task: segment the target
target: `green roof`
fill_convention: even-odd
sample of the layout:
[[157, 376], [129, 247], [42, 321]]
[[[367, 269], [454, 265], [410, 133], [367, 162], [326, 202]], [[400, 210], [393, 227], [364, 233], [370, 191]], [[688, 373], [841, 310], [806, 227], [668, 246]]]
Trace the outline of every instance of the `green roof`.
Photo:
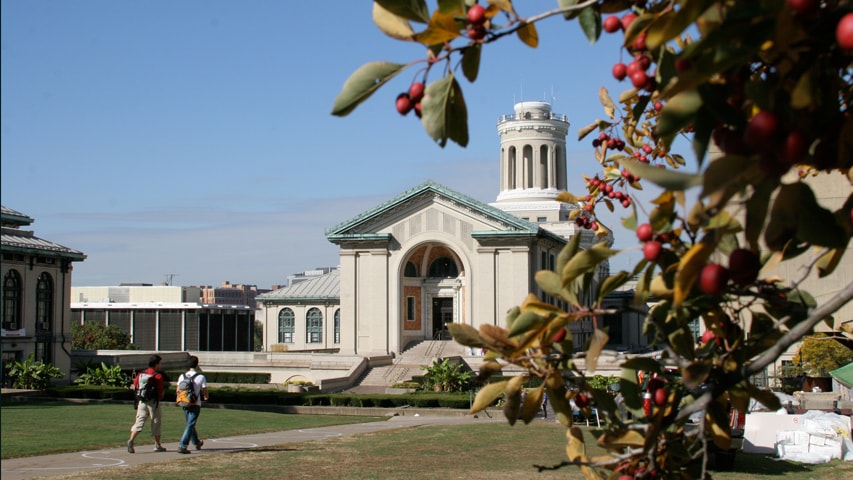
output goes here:
[[847, 387], [848, 388], [853, 388], [853, 361], [845, 366], [829, 372], [830, 376]]

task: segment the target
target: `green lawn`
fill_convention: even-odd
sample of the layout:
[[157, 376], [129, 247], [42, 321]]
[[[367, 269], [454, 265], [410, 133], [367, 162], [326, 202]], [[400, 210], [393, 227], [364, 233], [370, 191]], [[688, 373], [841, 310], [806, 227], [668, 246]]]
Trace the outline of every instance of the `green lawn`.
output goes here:
[[[487, 479], [494, 480], [533, 478], [537, 480], [565, 479], [582, 480], [578, 468], [570, 467], [548, 470], [565, 459], [565, 429], [555, 423], [536, 421], [529, 425], [497, 423], [409, 428], [345, 437], [337, 437], [213, 455], [191, 456], [174, 461], [129, 468], [109, 468], [53, 478], [99, 480], [121, 479], [162, 480], [194, 478], [243, 480], [257, 478], [316, 479]], [[33, 450], [44, 444], [45, 435], [64, 442], [69, 450], [83, 450], [84, 437], [105, 447], [125, 442], [133, 413], [130, 406], [98, 404], [70, 405], [2, 405], [2, 438], [3, 458], [7, 457], [7, 447], [28, 443]], [[202, 414], [200, 428], [204, 437], [211, 438], [246, 433], [307, 427], [365, 420], [360, 418], [289, 415], [239, 410], [205, 409]], [[778, 461], [766, 456], [738, 454], [733, 472], [713, 472], [714, 478], [726, 480], [848, 480], [853, 477], [853, 462], [838, 461], [821, 465], [806, 465]], [[179, 408], [167, 408], [166, 412], [164, 438], [176, 440], [184, 423]], [[593, 455], [602, 454], [601, 450], [594, 447], [587, 453]]]
[[[135, 419], [135, 410], [131, 404], [97, 403], [36, 402], [32, 403], [4, 403], [0, 409], [2, 416], [0, 445], [3, 459], [9, 458], [114, 447], [125, 443], [129, 436], [129, 430]], [[277, 413], [215, 408], [203, 408], [197, 428], [203, 438], [218, 438], [246, 434], [385, 420], [379, 417], [331, 416], [321, 415], [285, 415]], [[170, 405], [163, 408], [162, 442], [166, 443], [177, 442], [186, 427], [182, 409]], [[136, 446], [153, 445], [149, 422], [136, 439]]]

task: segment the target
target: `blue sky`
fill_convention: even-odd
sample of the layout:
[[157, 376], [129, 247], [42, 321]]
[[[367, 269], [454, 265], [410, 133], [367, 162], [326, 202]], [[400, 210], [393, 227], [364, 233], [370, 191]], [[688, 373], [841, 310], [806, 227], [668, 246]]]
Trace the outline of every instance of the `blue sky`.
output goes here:
[[[112, 285], [124, 282], [163, 283], [169, 273], [178, 285], [219, 285], [222, 281], [255, 284], [262, 288], [285, 283], [287, 275], [337, 263], [337, 248], [324, 237], [325, 230], [429, 179], [485, 202], [493, 202], [498, 194], [499, 139], [495, 127], [499, 115], [512, 113], [515, 101], [547, 100], [572, 123], [568, 138], [569, 191], [582, 192], [581, 173], [596, 173], [590, 138], [577, 142], [577, 129], [604, 115], [596, 92], [605, 85], [615, 97], [630, 86], [610, 78], [611, 65], [627, 57], [618, 47], [619, 37], [605, 34], [597, 45], [591, 47], [576, 24], [556, 16], [539, 23], [540, 47], [534, 50], [511, 37], [485, 47], [478, 82], [461, 81], [468, 107], [471, 142], [463, 149], [450, 142], [443, 150], [430, 139], [414, 116], [402, 117], [394, 111], [394, 99], [414, 79], [416, 67], [401, 74], [346, 118], [331, 116], [333, 102], [346, 78], [361, 65], [376, 59], [404, 63], [423, 57], [423, 47], [386, 38], [372, 23], [370, 1], [288, 2], [275, 0], [225, 1], [92, 1], [1, 0], [2, 69], [1, 118], [2, 204], [33, 217], [36, 235], [84, 252], [89, 258], [74, 265], [74, 286]], [[635, 236], [617, 225], [619, 216], [609, 216], [618, 247], [636, 246]], [[519, 2], [519, 12], [527, 17], [555, 7], [557, 2]], [[612, 269], [628, 268], [628, 260], [615, 259]]]

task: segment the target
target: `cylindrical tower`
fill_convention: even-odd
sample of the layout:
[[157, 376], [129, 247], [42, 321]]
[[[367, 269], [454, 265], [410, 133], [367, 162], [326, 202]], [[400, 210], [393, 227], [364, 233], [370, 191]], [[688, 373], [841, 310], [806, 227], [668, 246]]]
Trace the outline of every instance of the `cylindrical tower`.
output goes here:
[[497, 198], [497, 203], [554, 200], [560, 191], [566, 190], [567, 173], [566, 166], [566, 137], [570, 126], [566, 116], [552, 113], [550, 103], [535, 100], [515, 103], [514, 114], [502, 116], [498, 121], [497, 127], [501, 140], [501, 179], [500, 192]]

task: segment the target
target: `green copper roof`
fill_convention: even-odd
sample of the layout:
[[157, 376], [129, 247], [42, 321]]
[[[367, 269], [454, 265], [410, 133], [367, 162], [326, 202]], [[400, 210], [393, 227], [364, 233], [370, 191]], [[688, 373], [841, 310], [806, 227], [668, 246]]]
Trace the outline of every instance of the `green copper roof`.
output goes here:
[[843, 384], [848, 388], [853, 388], [853, 363], [850, 363], [845, 366], [829, 372], [830, 376], [839, 382]]
[[368, 233], [353, 233], [359, 226], [420, 196], [430, 194], [440, 195], [458, 204], [504, 224], [507, 231], [473, 232], [472, 236], [534, 236], [538, 235], [549, 236], [564, 242], [565, 240], [534, 223], [517, 217], [492, 206], [450, 189], [433, 181], [428, 181], [368, 210], [351, 219], [326, 230], [326, 238], [333, 242], [343, 240], [373, 240], [388, 239], [387, 235], [380, 238], [382, 234]]

